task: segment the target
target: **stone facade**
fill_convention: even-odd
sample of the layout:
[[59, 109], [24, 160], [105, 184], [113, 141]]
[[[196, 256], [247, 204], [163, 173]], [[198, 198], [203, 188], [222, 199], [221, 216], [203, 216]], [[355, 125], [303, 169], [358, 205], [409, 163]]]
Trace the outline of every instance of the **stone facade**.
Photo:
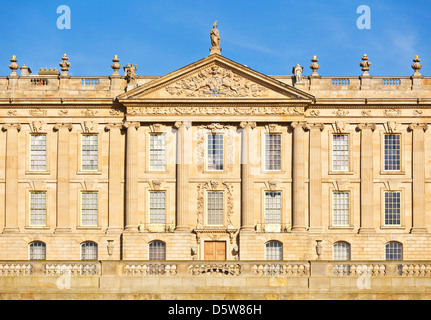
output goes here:
[[[267, 76], [222, 56], [216, 51], [209, 56], [161, 77], [137, 76], [134, 65], [125, 66], [125, 77], [119, 74], [119, 59], [114, 57], [114, 73], [108, 77], [70, 77], [67, 71], [74, 66], [63, 56], [62, 73], [46, 70], [35, 76], [27, 72], [17, 75], [18, 59], [11, 59], [11, 75], [0, 78], [0, 225], [0, 260], [29, 260], [29, 244], [38, 241], [46, 245], [46, 260], [81, 260], [81, 244], [90, 241], [98, 245], [97, 260], [149, 260], [149, 243], [157, 240], [165, 244], [166, 260], [206, 260], [205, 242], [224, 242], [224, 260], [266, 260], [265, 249], [269, 240], [282, 243], [282, 259], [292, 261], [333, 260], [333, 245], [340, 241], [350, 244], [350, 260], [372, 261], [385, 260], [385, 245], [391, 242], [402, 244], [402, 260], [431, 260], [431, 220], [427, 213], [431, 208], [431, 200], [426, 196], [431, 190], [431, 153], [425, 147], [431, 139], [427, 124], [431, 116], [431, 78], [420, 75], [416, 65], [412, 77], [375, 77], [365, 73], [358, 77], [328, 77], [319, 75], [316, 56], [312, 60], [312, 76]], [[276, 133], [281, 139], [280, 162], [276, 171], [265, 168], [265, 136]], [[150, 135], [165, 134], [164, 169], [152, 169], [150, 162]], [[400, 139], [399, 170], [386, 170], [385, 137], [395, 133]], [[222, 135], [222, 170], [209, 170], [208, 138], [210, 134]], [[347, 170], [334, 170], [334, 144], [333, 135], [348, 135]], [[46, 134], [45, 169], [32, 170], [32, 135]], [[341, 226], [334, 223], [333, 191], [348, 192], [348, 221]], [[31, 224], [31, 192], [41, 192], [46, 194], [45, 224]], [[164, 223], [150, 223], [150, 192], [165, 191]], [[272, 225], [266, 223], [265, 192], [281, 192], [279, 221]], [[219, 191], [223, 194], [222, 223], [208, 223], [208, 193]], [[83, 223], [82, 193], [97, 193], [96, 222], [90, 225]], [[84, 169], [83, 135], [96, 135], [96, 167], [90, 170]], [[386, 223], [385, 192], [399, 192], [398, 223]], [[316, 246], [318, 239], [323, 250], [317, 255]]]

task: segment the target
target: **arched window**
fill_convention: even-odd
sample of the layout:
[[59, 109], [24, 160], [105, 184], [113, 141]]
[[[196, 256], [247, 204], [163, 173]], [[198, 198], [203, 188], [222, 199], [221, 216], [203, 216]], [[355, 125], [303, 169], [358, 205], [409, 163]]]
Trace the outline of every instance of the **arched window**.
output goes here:
[[385, 246], [385, 259], [388, 260], [402, 260], [403, 258], [403, 251], [402, 244], [398, 242], [388, 242]]
[[89, 241], [81, 244], [81, 259], [84, 260], [98, 260], [98, 247], [97, 243]]
[[149, 260], [166, 260], [166, 245], [164, 242], [160, 241], [154, 241], [149, 244]]
[[282, 260], [283, 258], [283, 245], [281, 242], [277, 241], [270, 241], [266, 243], [265, 248], [265, 259], [268, 260]]
[[333, 260], [350, 260], [350, 244], [346, 242], [340, 241], [341, 242], [336, 242], [333, 246]]
[[45, 243], [39, 241], [35, 241], [35, 242], [30, 243], [29, 248], [29, 260], [46, 260], [46, 247]]

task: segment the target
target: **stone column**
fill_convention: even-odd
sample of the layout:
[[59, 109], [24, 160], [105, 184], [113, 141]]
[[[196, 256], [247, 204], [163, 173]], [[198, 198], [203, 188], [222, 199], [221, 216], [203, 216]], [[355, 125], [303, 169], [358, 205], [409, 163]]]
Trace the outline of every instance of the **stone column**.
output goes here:
[[57, 220], [55, 232], [57, 233], [66, 232], [71, 232], [70, 219], [70, 135], [69, 133], [73, 128], [72, 124], [68, 123], [59, 123], [54, 126], [54, 130], [58, 131], [57, 161], [57, 213]]
[[19, 232], [18, 221], [18, 197], [19, 193], [18, 188], [18, 133], [21, 129], [21, 126], [18, 122], [13, 124], [5, 124], [2, 130], [7, 131], [6, 150], [6, 161], [5, 184], [5, 227], [3, 231], [5, 233]]
[[122, 232], [124, 224], [123, 219], [123, 208], [122, 183], [122, 161], [121, 138], [121, 130], [124, 124], [120, 123], [110, 123], [106, 125], [106, 130], [110, 131], [109, 154], [109, 174], [108, 197], [108, 228], [107, 232]]
[[293, 134], [293, 153], [292, 176], [292, 231], [307, 231], [305, 209], [305, 135], [304, 131], [305, 127], [305, 122], [292, 122]]
[[126, 140], [126, 169], [125, 192], [125, 231], [130, 232], [138, 232], [139, 223], [138, 220], [138, 181], [137, 177], [138, 171], [137, 141], [138, 137], [137, 130], [140, 126], [140, 122], [125, 122], [123, 126], [127, 129]]
[[186, 121], [179, 121], [174, 124], [174, 127], [178, 129], [177, 135], [176, 152], [176, 221], [175, 232], [185, 232], [190, 231], [187, 221], [187, 217], [189, 213], [188, 207], [189, 197], [189, 165], [186, 156], [186, 132], [191, 127], [191, 123]]
[[253, 197], [252, 193], [253, 187], [253, 182], [251, 178], [250, 149], [252, 149], [251, 145], [250, 133], [252, 129], [256, 128], [256, 122], [241, 122], [239, 126], [243, 129], [242, 136], [241, 163], [241, 231], [251, 232], [255, 230], [255, 224], [253, 220], [253, 207], [252, 203]]
[[370, 233], [375, 232], [373, 214], [374, 197], [373, 186], [373, 132], [376, 128], [375, 123], [362, 123], [357, 126], [357, 129], [361, 131], [361, 183], [361, 225], [359, 231], [361, 233]]
[[425, 207], [426, 202], [425, 199], [425, 153], [424, 132], [428, 129], [428, 125], [424, 123], [416, 123], [408, 125], [410, 130], [411, 130], [413, 135], [412, 160], [412, 194], [413, 210], [412, 215], [413, 217], [411, 233], [426, 233], [427, 231], [425, 217], [426, 212]]
[[310, 223], [310, 231], [320, 232], [323, 231], [322, 216], [322, 180], [321, 137], [321, 132], [324, 128], [323, 123], [310, 123], [306, 125], [310, 132], [310, 145], [309, 168], [309, 201]]

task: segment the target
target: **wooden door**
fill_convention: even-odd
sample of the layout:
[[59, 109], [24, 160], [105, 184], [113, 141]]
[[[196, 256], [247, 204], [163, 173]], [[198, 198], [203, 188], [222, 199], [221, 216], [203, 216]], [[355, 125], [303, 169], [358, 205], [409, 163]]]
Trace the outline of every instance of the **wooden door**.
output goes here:
[[207, 260], [226, 260], [226, 242], [222, 241], [205, 241], [204, 246], [204, 259]]

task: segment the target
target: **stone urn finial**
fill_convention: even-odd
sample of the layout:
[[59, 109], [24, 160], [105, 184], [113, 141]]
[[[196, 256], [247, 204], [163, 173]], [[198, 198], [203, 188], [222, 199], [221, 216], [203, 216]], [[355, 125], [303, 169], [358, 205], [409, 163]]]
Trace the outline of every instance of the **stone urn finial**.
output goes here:
[[362, 72], [363, 70], [362, 76], [369, 76], [369, 72], [368, 71], [370, 70], [371, 62], [368, 61], [369, 58], [368, 57], [365, 53], [362, 58], [363, 61], [360, 64], [361, 68], [362, 66]]
[[68, 74], [69, 68], [71, 64], [66, 60], [70, 60], [69, 59], [65, 53], [62, 58], [63, 62], [59, 63], [60, 68], [61, 66], [61, 71], [63, 71], [63, 74], [62, 72], [61, 77], [66, 77], [70, 76]]
[[320, 260], [321, 258], [322, 253], [323, 249], [322, 245], [321, 244], [322, 240], [316, 240], [316, 249], [317, 259]]
[[114, 71], [112, 75], [113, 76], [120, 76], [120, 73], [118, 71], [121, 67], [120, 63], [119, 65], [120, 58], [119, 60], [117, 55], [115, 55], [113, 60], [111, 61], [115, 62], [111, 65], [111, 67]]
[[312, 63], [310, 66], [310, 68], [311, 68], [313, 72], [312, 72], [311, 76], [319, 76], [319, 73], [318, 75], [317, 71], [320, 67], [320, 66], [317, 62], [319, 61], [316, 56], [313, 56], [313, 59], [311, 59]]
[[417, 56], [416, 54], [415, 59], [412, 60], [415, 62], [412, 66], [413, 70], [415, 71], [413, 75], [414, 76], [421, 76], [421, 73], [420, 75], [419, 71], [422, 67], [422, 65], [420, 63], [421, 59], [420, 61], [418, 54]]
[[18, 60], [17, 60], [15, 55], [14, 54], [10, 60], [11, 64], [10, 63], [9, 67], [12, 71], [10, 75], [10, 76], [14, 77], [18, 77], [18, 75], [16, 71], [18, 70], [19, 66], [17, 63]]

